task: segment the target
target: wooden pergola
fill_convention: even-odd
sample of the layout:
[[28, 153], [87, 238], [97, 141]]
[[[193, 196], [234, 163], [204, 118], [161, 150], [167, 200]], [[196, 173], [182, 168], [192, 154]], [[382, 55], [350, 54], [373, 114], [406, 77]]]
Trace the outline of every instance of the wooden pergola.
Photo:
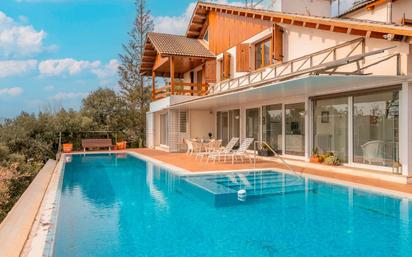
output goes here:
[[[149, 33], [145, 43], [144, 52], [141, 65], [141, 75], [152, 76], [152, 98], [153, 100], [165, 97], [171, 95], [202, 95], [207, 92], [208, 82], [212, 82], [210, 78], [215, 78], [215, 74], [209, 74], [212, 70], [217, 68], [210, 66], [215, 65], [215, 56], [204, 46], [197, 40], [181, 36], [157, 33]], [[202, 77], [201, 81], [181, 82], [180, 79], [183, 79], [184, 73], [201, 66]], [[156, 77], [170, 78], [170, 83], [160, 88], [156, 88]]]

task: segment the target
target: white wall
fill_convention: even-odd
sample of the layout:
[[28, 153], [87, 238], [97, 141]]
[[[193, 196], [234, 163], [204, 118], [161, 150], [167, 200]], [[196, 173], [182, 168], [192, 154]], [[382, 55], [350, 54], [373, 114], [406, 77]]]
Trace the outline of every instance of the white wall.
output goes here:
[[329, 17], [331, 16], [331, 5], [330, 0], [282, 0], [281, 5], [281, 12], [295, 13], [299, 14], [316, 16]]
[[[347, 42], [354, 39], [359, 38], [359, 36], [349, 35], [345, 34], [300, 27], [282, 24], [284, 31], [283, 43], [284, 45], [284, 61], [290, 60]], [[392, 53], [401, 53], [401, 70], [403, 74], [412, 74], [410, 65], [412, 61], [412, 57], [409, 55], [412, 46], [405, 42], [389, 41], [378, 39], [368, 38], [366, 40], [365, 51], [368, 52], [394, 46], [395, 48], [384, 53], [367, 58], [365, 64], [375, 62], [376, 58], [386, 56]], [[365, 70], [366, 73], [373, 73], [377, 75], [395, 75], [397, 62], [395, 57], [389, 60]], [[243, 42], [245, 44], [250, 44], [250, 66], [253, 71], [254, 65], [254, 44], [271, 35], [271, 28], [269, 28]], [[232, 47], [228, 51], [231, 55], [231, 78], [235, 78], [247, 74], [244, 72], [236, 72], [236, 47]], [[348, 47], [337, 52], [337, 58], [343, 58], [352, 49]], [[345, 71], [352, 71], [357, 68], [354, 63], [352, 66], [347, 66]], [[353, 54], [362, 54], [362, 49], [360, 46]], [[329, 62], [332, 58], [332, 54], [328, 60]], [[323, 57], [321, 55], [319, 62]]]
[[[389, 21], [388, 14], [388, 4], [377, 5], [373, 10], [367, 10], [366, 8], [362, 8], [354, 12], [345, 15], [345, 17], [360, 19], [370, 20], [374, 21], [387, 22]], [[412, 0], [399, 0], [392, 3], [392, 22], [396, 22], [403, 17], [404, 14], [406, 18], [412, 19]]]
[[214, 117], [213, 112], [212, 112], [208, 110], [191, 110], [190, 113], [190, 137], [193, 138], [202, 138], [206, 139], [209, 138], [208, 134], [211, 133], [215, 136], [214, 129]]

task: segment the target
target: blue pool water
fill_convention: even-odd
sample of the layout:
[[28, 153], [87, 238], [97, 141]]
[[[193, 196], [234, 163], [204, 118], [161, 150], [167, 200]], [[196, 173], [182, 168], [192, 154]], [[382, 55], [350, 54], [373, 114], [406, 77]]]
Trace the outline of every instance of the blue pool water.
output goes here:
[[[118, 257], [129, 256], [173, 256], [186, 257], [193, 256], [236, 257], [253, 256], [412, 256], [412, 202], [405, 200], [370, 193], [357, 189], [306, 180], [299, 181], [293, 177], [274, 172], [266, 173], [262, 172], [215, 176], [179, 177], [164, 169], [131, 156], [99, 155], [73, 156], [72, 161], [66, 164], [63, 178], [54, 251], [55, 256], [114, 256]], [[239, 189], [245, 189], [250, 197], [244, 202], [232, 202], [226, 205], [217, 205], [209, 198]]]

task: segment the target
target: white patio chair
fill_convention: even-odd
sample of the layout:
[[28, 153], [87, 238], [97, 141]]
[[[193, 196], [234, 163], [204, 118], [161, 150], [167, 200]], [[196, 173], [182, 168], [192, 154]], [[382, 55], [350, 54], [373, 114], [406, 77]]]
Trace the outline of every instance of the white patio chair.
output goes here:
[[[220, 147], [210, 153], [209, 153], [207, 161], [208, 163], [209, 159], [213, 159], [215, 163], [216, 159], [219, 159], [220, 161], [220, 156], [224, 156], [225, 154], [229, 154], [233, 149], [237, 143], [238, 143], [239, 139], [234, 137], [229, 142], [224, 148], [220, 148]], [[220, 139], [220, 143], [221, 145], [221, 141]]]
[[369, 141], [362, 145], [361, 144], [361, 148], [363, 153], [363, 162], [366, 163], [371, 164], [376, 163], [380, 163], [385, 166], [384, 151], [384, 141], [378, 140], [372, 140], [374, 141]]
[[[236, 157], [240, 157], [240, 158], [242, 162], [244, 161], [243, 157], [245, 157], [249, 158], [249, 161], [252, 162], [252, 160], [247, 152], [248, 149], [253, 142], [255, 140], [252, 138], [246, 138], [241, 144], [238, 150], [222, 153], [218, 153], [217, 157], [218, 157], [220, 161], [220, 157], [224, 157], [224, 161], [226, 162], [226, 158], [228, 157], [232, 159], [232, 164], [234, 164], [234, 159], [235, 161]], [[215, 157], [216, 160], [216, 157], [212, 155], [211, 158]]]
[[201, 144], [197, 142], [192, 141], [187, 139], [184, 139], [185, 144], [186, 142], [187, 148], [186, 155], [191, 155], [196, 153], [201, 152]]
[[205, 144], [203, 144], [202, 151], [197, 153], [195, 158], [196, 160], [199, 156], [201, 161], [203, 158], [203, 157], [207, 156], [211, 153], [219, 149], [220, 149], [222, 141], [223, 140], [218, 140], [212, 139], [209, 143]]

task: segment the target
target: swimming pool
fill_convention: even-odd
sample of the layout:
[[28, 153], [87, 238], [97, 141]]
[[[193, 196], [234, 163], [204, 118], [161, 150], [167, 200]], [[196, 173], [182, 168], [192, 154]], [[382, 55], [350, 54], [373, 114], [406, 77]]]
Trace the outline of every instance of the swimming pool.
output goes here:
[[[228, 190], [243, 188], [257, 191], [271, 182], [265, 182], [264, 172], [225, 175], [192, 177], [181, 177], [163, 168], [129, 155], [116, 155], [95, 154], [91, 155], [73, 155], [71, 162], [66, 163], [63, 177], [54, 250], [55, 256], [157, 256], [316, 256], [412, 256], [412, 204], [409, 200], [370, 193], [362, 190], [305, 179], [300, 182], [300, 190], [269, 192], [255, 195], [245, 201], [221, 206], [217, 206], [204, 198], [205, 194], [216, 194], [210, 188], [195, 184], [206, 180], [223, 186]], [[287, 182], [291, 179], [282, 173], [271, 172], [273, 181], [283, 178]], [[262, 182], [252, 180], [251, 176], [257, 176]]]

